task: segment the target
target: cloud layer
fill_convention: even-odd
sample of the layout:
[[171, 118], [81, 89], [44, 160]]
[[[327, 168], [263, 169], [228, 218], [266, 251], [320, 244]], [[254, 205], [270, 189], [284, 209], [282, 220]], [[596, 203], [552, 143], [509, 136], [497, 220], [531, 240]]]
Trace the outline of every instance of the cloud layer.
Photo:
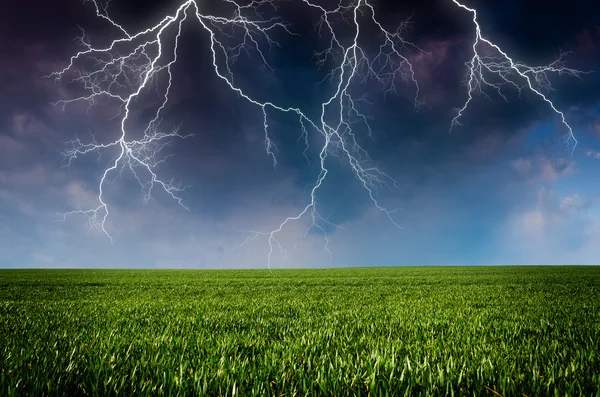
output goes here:
[[[182, 55], [163, 123], [170, 126], [182, 122], [182, 132], [196, 134], [189, 140], [173, 142], [168, 151], [175, 154], [160, 171], [192, 186], [183, 196], [189, 212], [158, 191], [153, 200], [143, 205], [141, 192], [128, 174], [109, 182], [106, 193], [112, 211], [107, 225], [115, 239], [115, 246], [83, 217], [62, 219], [60, 214], [74, 207], [96, 207], [99, 177], [114, 153], [76, 158], [68, 168], [61, 153], [75, 137], [108, 141], [118, 130], [117, 107], [110, 104], [75, 104], [64, 109], [50, 103], [73, 95], [72, 87], [42, 77], [64, 66], [76, 47], [73, 40], [82, 24], [92, 39], [104, 42], [118, 33], [95, 18], [90, 5], [66, 4], [51, 5], [34, 0], [10, 8], [12, 40], [1, 42], [8, 54], [0, 65], [0, 73], [6, 77], [0, 92], [0, 267], [264, 267], [269, 246], [264, 238], [245, 242], [249, 230], [267, 231], [308, 203], [308, 185], [314, 182], [318, 152], [308, 150], [308, 163], [297, 143], [301, 132], [294, 118], [274, 116], [270, 122], [280, 150], [278, 170], [274, 170], [264, 151], [261, 112], [245, 104], [210, 74], [210, 60], [206, 59], [207, 41], [190, 29], [182, 43]], [[600, 233], [598, 203], [600, 189], [594, 182], [600, 156], [600, 82], [596, 74], [585, 75], [583, 81], [558, 78], [553, 96], [571, 122], [581, 143], [572, 157], [557, 139], [564, 134], [549, 107], [530, 96], [510, 93], [508, 103], [490, 93], [491, 102], [479, 96], [466, 114], [464, 127], [448, 132], [453, 113], [466, 97], [461, 82], [473, 35], [468, 16], [440, 2], [381, 3], [383, 23], [390, 24], [414, 12], [412, 38], [430, 54], [414, 53], [410, 57], [430, 109], [416, 113], [410, 102], [414, 95], [410, 86], [402, 85], [397, 96], [384, 96], [372, 82], [356, 88], [370, 95], [365, 111], [373, 117], [374, 138], [358, 137], [381, 168], [396, 180], [396, 187], [377, 192], [387, 207], [401, 209], [395, 215], [404, 229], [398, 230], [375, 208], [346, 165], [331, 159], [331, 177], [319, 194], [320, 212], [341, 228], [327, 227], [330, 255], [321, 230], [308, 230], [308, 219], [293, 223], [281, 235], [288, 258], [276, 253], [275, 267], [449, 264], [595, 263], [600, 256]], [[568, 60], [571, 66], [589, 70], [600, 61], [600, 23], [589, 15], [600, 15], [597, 5], [583, 4], [578, 12], [559, 4], [541, 7], [548, 20], [541, 26], [527, 24], [533, 11], [541, 8], [534, 2], [507, 1], [495, 8], [478, 5], [489, 35], [531, 64], [550, 62], [560, 47], [574, 51]], [[288, 15], [305, 36], [281, 39], [282, 49], [273, 49], [275, 75], [250, 62], [240, 66], [240, 82], [258, 96], [268, 96], [309, 109], [331, 90], [311, 57], [318, 40], [307, 21], [311, 15]], [[114, 13], [133, 26], [143, 22], [135, 4], [115, 6]], [[150, 21], [171, 5], [154, 0], [146, 4]], [[152, 101], [136, 106], [136, 117], [144, 117]], [[563, 24], [549, 22], [563, 20], [562, 12], [578, 13]], [[25, 8], [40, 10], [33, 25]], [[59, 25], [39, 16], [45, 13], [61, 20]]]

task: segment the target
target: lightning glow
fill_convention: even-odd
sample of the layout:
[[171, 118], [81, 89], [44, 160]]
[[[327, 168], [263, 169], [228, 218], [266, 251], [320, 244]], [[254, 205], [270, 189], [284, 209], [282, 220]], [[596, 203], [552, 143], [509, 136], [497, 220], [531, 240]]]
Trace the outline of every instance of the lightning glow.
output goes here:
[[[563, 137], [572, 154], [577, 144], [572, 128], [567, 121], [565, 116], [546, 95], [552, 88], [548, 77], [549, 73], [578, 77], [585, 72], [566, 67], [564, 63], [565, 54], [561, 53], [558, 59], [548, 65], [536, 66], [531, 66], [515, 61], [497, 45], [483, 36], [480, 24], [477, 18], [477, 11], [462, 4], [457, 0], [452, 0], [456, 5], [472, 14], [476, 34], [473, 43], [473, 57], [467, 64], [467, 72], [465, 78], [468, 89], [468, 98], [462, 107], [457, 110], [451, 124], [451, 131], [454, 126], [461, 125], [459, 121], [467, 109], [475, 94], [481, 94], [489, 99], [483, 88], [488, 87], [494, 90], [508, 103], [508, 99], [502, 91], [503, 86], [508, 85], [518, 90], [519, 96], [525, 88], [542, 99], [560, 118], [560, 122], [567, 128], [567, 134]], [[486, 45], [493, 55], [482, 55], [482, 48]], [[496, 78], [498, 82], [493, 82], [489, 78]]]
[[[85, 100], [93, 105], [104, 98], [119, 104], [120, 130], [117, 139], [104, 143], [94, 140], [85, 144], [78, 138], [69, 142], [70, 148], [64, 152], [68, 165], [79, 156], [108, 149], [116, 150], [117, 154], [104, 171], [98, 185], [98, 206], [88, 209], [77, 208], [64, 214], [64, 218], [76, 214], [87, 215], [91, 227], [97, 227], [113, 242], [106, 223], [111, 210], [104, 194], [107, 181], [111, 175], [120, 176], [126, 170], [130, 170], [141, 187], [145, 201], [150, 200], [153, 189], [160, 188], [185, 208], [180, 194], [186, 187], [160, 177], [159, 166], [167, 159], [158, 157], [172, 139], [190, 137], [180, 133], [178, 128], [164, 132], [161, 127], [161, 116], [168, 102], [173, 77], [172, 70], [178, 58], [178, 45], [184, 23], [198, 23], [209, 42], [214, 74], [222, 83], [243, 100], [255, 106], [262, 116], [265, 150], [273, 165], [277, 167], [277, 145], [270, 134], [269, 115], [273, 112], [295, 114], [298, 118], [305, 146], [303, 154], [308, 159], [309, 133], [321, 136], [321, 145], [318, 149], [320, 167], [303, 208], [282, 220], [279, 226], [270, 231], [250, 231], [246, 242], [265, 237], [269, 246], [267, 263], [270, 268], [275, 248], [285, 257], [286, 252], [278, 236], [290, 223], [307, 216], [311, 223], [310, 229], [320, 230], [325, 240], [325, 250], [330, 254], [325, 226], [338, 227], [319, 214], [317, 195], [329, 172], [327, 165], [328, 155], [336, 156], [346, 162], [374, 205], [397, 227], [402, 228], [394, 218], [395, 209], [388, 209], [379, 202], [377, 192], [380, 187], [395, 185], [394, 180], [375, 166], [368, 154], [358, 143], [357, 133], [373, 134], [367, 116], [356, 104], [366, 100], [355, 95], [352, 87], [367, 80], [378, 82], [385, 94], [396, 92], [399, 79], [410, 84], [414, 92], [414, 106], [417, 110], [425, 107], [410, 59], [411, 53], [424, 51], [403, 36], [411, 21], [401, 21], [396, 30], [387, 30], [378, 19], [376, 10], [369, 0], [342, 0], [331, 9], [310, 0], [298, 0], [299, 5], [319, 14], [317, 27], [321, 40], [327, 40], [328, 48], [317, 53], [317, 66], [321, 68], [331, 67], [327, 77], [334, 87], [330, 96], [321, 104], [319, 117], [310, 117], [308, 111], [291, 104], [277, 103], [249, 95], [236, 81], [231, 67], [243, 53], [255, 53], [266, 69], [273, 71], [267, 60], [265, 46], [278, 45], [276, 34], [295, 34], [289, 25], [277, 17], [263, 17], [277, 12], [276, 0], [252, 0], [244, 4], [236, 0], [222, 0], [229, 9], [228, 15], [215, 15], [204, 11], [199, 1], [188, 0], [156, 24], [138, 32], [132, 33], [108, 15], [108, 3], [91, 0], [99, 17], [107, 21], [120, 36], [105, 47], [94, 47], [83, 33], [79, 40], [84, 49], [72, 56], [68, 65], [50, 76], [63, 81], [69, 76], [85, 90], [83, 95], [56, 103], [64, 105]], [[552, 107], [569, 131], [568, 140], [576, 143], [572, 130], [564, 116], [543, 93], [550, 89], [547, 73], [563, 73], [578, 76], [581, 72], [564, 67], [561, 58], [548, 66], [532, 67], [514, 61], [496, 45], [483, 37], [475, 10], [452, 0], [458, 6], [472, 13], [476, 34], [467, 78], [468, 98], [452, 121], [452, 127], [458, 124], [475, 94], [481, 93], [484, 86], [492, 87], [505, 99], [500, 87], [506, 83], [520, 91], [527, 87]], [[162, 89], [160, 105], [143, 129], [142, 137], [132, 125], [132, 107], [154, 88], [158, 92], [160, 78], [166, 78], [166, 86]], [[366, 25], [380, 33], [380, 41], [374, 56], [361, 43]], [[484, 44], [495, 50], [499, 56], [483, 56], [478, 48]], [[502, 82], [492, 82], [485, 74], [498, 76]], [[349, 30], [353, 33], [343, 37], [340, 32]]]

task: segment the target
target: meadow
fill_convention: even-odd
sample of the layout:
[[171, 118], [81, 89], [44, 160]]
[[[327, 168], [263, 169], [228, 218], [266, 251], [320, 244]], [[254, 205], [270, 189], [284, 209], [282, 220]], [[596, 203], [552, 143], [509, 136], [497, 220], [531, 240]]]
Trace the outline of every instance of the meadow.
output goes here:
[[414, 396], [437, 395], [502, 396], [573, 395], [600, 396], [600, 267], [415, 267], [358, 269], [185, 271], [177, 270], [0, 270], [0, 394], [5, 395], [86, 395], [335, 396]]

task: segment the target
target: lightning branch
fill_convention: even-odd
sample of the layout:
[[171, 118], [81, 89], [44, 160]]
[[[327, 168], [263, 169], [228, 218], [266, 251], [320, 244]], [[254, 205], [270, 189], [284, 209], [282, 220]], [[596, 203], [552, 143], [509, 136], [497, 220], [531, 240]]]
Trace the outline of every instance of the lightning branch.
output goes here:
[[[161, 122], [163, 112], [168, 103], [173, 79], [173, 68], [178, 58], [178, 47], [184, 23], [198, 24], [208, 41], [214, 76], [241, 99], [255, 107], [263, 121], [264, 148], [273, 165], [277, 167], [277, 146], [271, 134], [269, 123], [271, 115], [277, 112], [295, 115], [301, 128], [305, 158], [309, 149], [309, 134], [317, 134], [322, 138], [317, 148], [319, 167], [305, 204], [299, 211], [283, 219], [277, 227], [269, 231], [250, 231], [242, 245], [264, 237], [269, 247], [267, 262], [269, 268], [276, 249], [285, 257], [287, 251], [277, 236], [292, 222], [308, 217], [311, 223], [306, 233], [315, 228], [323, 235], [327, 252], [331, 255], [326, 227], [337, 227], [319, 213], [317, 193], [328, 177], [328, 156], [336, 156], [347, 164], [375, 207], [396, 227], [402, 228], [394, 217], [396, 209], [388, 209], [378, 201], [378, 188], [394, 186], [394, 180], [378, 168], [359, 143], [358, 134], [373, 135], [368, 116], [360, 110], [358, 104], [366, 100], [354, 93], [353, 87], [366, 81], [375, 81], [386, 95], [397, 92], [399, 81], [409, 83], [414, 91], [413, 103], [416, 110], [426, 108], [410, 59], [410, 53], [424, 51], [403, 36], [411, 21], [401, 20], [394, 30], [387, 29], [378, 19], [377, 10], [369, 0], [343, 0], [331, 8], [313, 0], [297, 0], [298, 5], [318, 13], [317, 29], [320, 39], [327, 43], [326, 48], [316, 54], [318, 68], [330, 67], [327, 77], [332, 87], [330, 95], [320, 104], [318, 117], [310, 117], [308, 111], [292, 104], [270, 101], [250, 95], [238, 84], [233, 65], [244, 54], [256, 54], [266, 69], [273, 72], [266, 55], [271, 46], [278, 45], [277, 38], [285, 34], [294, 35], [292, 28], [277, 16], [278, 4], [275, 0], [254, 0], [244, 3], [237, 0], [222, 0], [229, 9], [228, 14], [214, 14], [204, 11], [201, 1], [189, 0], [154, 25], [136, 32], [131, 32], [110, 16], [107, 3], [92, 0], [97, 16], [107, 21], [119, 36], [104, 47], [93, 46], [83, 31], [78, 40], [84, 48], [72, 56], [66, 67], [49, 75], [59, 80], [77, 83], [83, 88], [84, 95], [56, 102], [64, 106], [77, 102], [96, 104], [105, 99], [116, 102], [119, 106], [120, 127], [117, 139], [106, 142], [71, 140], [64, 153], [68, 166], [77, 158], [95, 152], [113, 149], [117, 154], [104, 170], [98, 184], [98, 205], [93, 208], [77, 208], [62, 215], [64, 219], [72, 215], [86, 215], [90, 226], [99, 229], [113, 242], [107, 223], [111, 207], [105, 196], [106, 185], [111, 177], [120, 177], [124, 171], [130, 171], [141, 188], [145, 202], [151, 199], [153, 191], [161, 189], [186, 210], [181, 195], [186, 187], [160, 175], [160, 167], [170, 155], [161, 155], [172, 140], [190, 138], [177, 129], [165, 130]], [[576, 144], [574, 134], [564, 115], [546, 95], [552, 89], [548, 76], [553, 73], [579, 76], [582, 72], [565, 67], [562, 57], [547, 66], [528, 66], [512, 59], [499, 47], [483, 36], [476, 10], [452, 0], [459, 7], [472, 14], [475, 30], [473, 57], [467, 64], [466, 85], [468, 98], [451, 121], [451, 129], [459, 124], [476, 94], [487, 96], [486, 89], [493, 89], [506, 101], [503, 89], [529, 90], [541, 98], [560, 118], [568, 132], [566, 138], [572, 149]], [[159, 92], [161, 100], [157, 110], [144, 126], [142, 137], [136, 136], [132, 118], [132, 107], [151, 92]], [[380, 42], [374, 55], [365, 46], [367, 25], [377, 30]], [[483, 45], [494, 51], [494, 55], [482, 54]], [[161, 90], [158, 81], [167, 82]]]

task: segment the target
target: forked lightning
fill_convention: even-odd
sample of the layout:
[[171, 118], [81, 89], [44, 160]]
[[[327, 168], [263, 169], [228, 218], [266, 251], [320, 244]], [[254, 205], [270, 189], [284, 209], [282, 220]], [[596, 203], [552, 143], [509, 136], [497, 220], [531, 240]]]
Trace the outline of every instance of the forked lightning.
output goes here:
[[[548, 65], [536, 66], [531, 66], [515, 61], [497, 45], [483, 36], [477, 16], [477, 11], [473, 8], [467, 7], [456, 0], [452, 0], [457, 6], [473, 14], [473, 22], [475, 26], [475, 38], [473, 42], [473, 57], [467, 64], [466, 84], [468, 88], [468, 98], [462, 107], [458, 109], [452, 121], [451, 128], [460, 124], [459, 120], [472, 100], [474, 95], [480, 93], [489, 98], [483, 90], [486, 87], [492, 88], [507, 102], [507, 98], [501, 89], [505, 85], [511, 86], [521, 94], [524, 89], [528, 89], [548, 104], [552, 111], [558, 115], [567, 132], [564, 138], [572, 153], [577, 144], [572, 128], [567, 121], [563, 112], [557, 109], [555, 105], [544, 93], [553, 90], [547, 74], [563, 74], [578, 77], [585, 72], [566, 67], [563, 60], [566, 54], [562, 53], [558, 59]], [[494, 55], [482, 55], [480, 48], [487, 45]], [[493, 82], [489, 78], [497, 78], [498, 82]], [[486, 80], [486, 74], [490, 76]]]
[[[161, 125], [162, 114], [168, 102], [173, 78], [172, 69], [178, 58], [178, 46], [184, 23], [198, 23], [209, 41], [214, 74], [223, 84], [261, 112], [266, 153], [277, 168], [277, 146], [269, 132], [269, 116], [271, 112], [295, 114], [299, 122], [307, 153], [310, 133], [320, 134], [322, 145], [318, 150], [320, 167], [306, 204], [299, 212], [284, 219], [276, 229], [269, 231], [250, 231], [246, 242], [264, 237], [269, 245], [267, 263], [269, 267], [276, 247], [285, 256], [284, 246], [276, 237], [290, 223], [308, 215], [312, 222], [310, 227], [322, 231], [325, 241], [325, 249], [329, 251], [325, 225], [332, 225], [318, 213], [316, 194], [328, 175], [327, 160], [329, 155], [338, 156], [346, 162], [376, 207], [397, 227], [401, 227], [393, 216], [395, 210], [386, 209], [377, 199], [377, 188], [394, 184], [394, 180], [376, 167], [357, 139], [358, 132], [372, 133], [367, 116], [357, 105], [365, 100], [353, 92], [353, 86], [368, 79], [380, 84], [384, 93], [395, 92], [398, 79], [410, 83], [414, 92], [414, 105], [417, 110], [425, 106], [411, 62], [411, 54], [424, 51], [403, 37], [409, 21], [401, 21], [396, 30], [387, 30], [378, 20], [376, 10], [370, 0], [341, 1], [337, 6], [329, 8], [314, 0], [298, 0], [298, 7], [305, 7], [319, 14], [317, 29], [322, 40], [328, 40], [328, 48], [317, 53], [318, 67], [330, 67], [329, 77], [333, 87], [332, 93], [321, 105], [318, 118], [310, 118], [307, 110], [288, 104], [271, 102], [251, 96], [237, 84], [233, 71], [234, 62], [244, 53], [255, 53], [267, 69], [272, 70], [265, 55], [268, 47], [277, 43], [276, 34], [295, 34], [290, 26], [277, 17], [276, 0], [253, 0], [243, 4], [236, 0], [222, 0], [229, 10], [227, 15], [215, 15], [203, 11], [201, 2], [188, 0], [155, 25], [133, 34], [108, 15], [108, 4], [92, 0], [97, 15], [112, 25], [121, 37], [104, 47], [94, 47], [84, 34], [79, 38], [84, 49], [75, 54], [65, 68], [52, 74], [57, 79], [64, 80], [69, 76], [84, 88], [85, 94], [71, 99], [58, 101], [62, 105], [80, 101], [94, 103], [105, 97], [120, 104], [120, 129], [118, 139], [104, 143], [74, 139], [65, 153], [69, 165], [77, 157], [96, 151], [113, 148], [119, 153], [104, 171], [98, 185], [98, 206], [90, 209], [77, 209], [64, 214], [64, 218], [76, 214], [88, 215], [91, 227], [97, 227], [113, 241], [106, 224], [110, 211], [104, 194], [107, 180], [111, 174], [121, 175], [124, 170], [130, 170], [140, 185], [147, 202], [154, 188], [160, 188], [185, 208], [180, 193], [186, 188], [159, 176], [159, 167], [168, 156], [158, 157], [172, 138], [188, 138], [176, 129], [163, 132]], [[482, 34], [476, 10], [452, 0], [459, 7], [473, 14], [476, 34], [473, 44], [474, 56], [468, 63], [466, 79], [468, 98], [452, 120], [451, 127], [458, 125], [476, 93], [487, 95], [483, 89], [489, 86], [505, 99], [502, 89], [505, 84], [521, 91], [526, 88], [540, 97], [559, 115], [568, 132], [568, 141], [573, 148], [577, 142], [563, 113], [557, 109], [544, 92], [550, 89], [549, 72], [579, 76], [582, 72], [565, 67], [561, 58], [547, 66], [531, 67], [515, 61]], [[143, 129], [143, 136], [135, 137], [136, 129], [132, 127], [132, 106], [152, 90], [160, 90], [159, 81], [166, 78], [158, 108]], [[361, 29], [367, 24], [379, 31], [378, 48], [374, 56], [370, 56]], [[486, 45], [497, 52], [495, 56], [482, 55], [480, 47]], [[351, 29], [351, 37], [342, 37], [340, 29]]]

